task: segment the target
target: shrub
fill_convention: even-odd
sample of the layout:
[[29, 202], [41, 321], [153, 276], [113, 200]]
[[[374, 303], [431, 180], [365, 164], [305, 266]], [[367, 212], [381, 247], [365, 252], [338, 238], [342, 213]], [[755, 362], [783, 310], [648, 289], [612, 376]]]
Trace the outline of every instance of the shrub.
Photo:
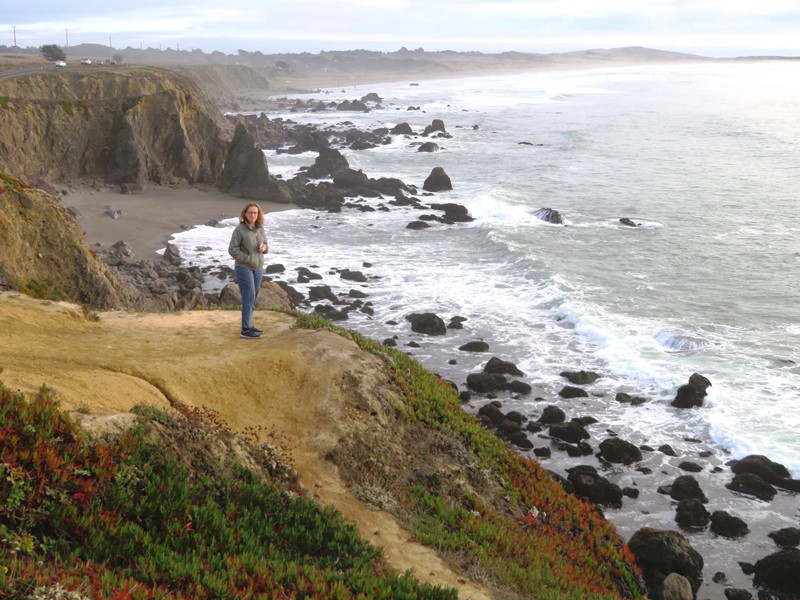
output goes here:
[[456, 600], [455, 590], [418, 583], [409, 572], [398, 576], [382, 566], [380, 549], [359, 538], [357, 530], [332, 508], [320, 508], [308, 499], [292, 496], [239, 467], [221, 480], [206, 472], [191, 472], [159, 446], [145, 443], [138, 432], [109, 441], [91, 440], [59, 409], [50, 391], [45, 388], [31, 401], [0, 386], [0, 540], [0, 597], [29, 598], [35, 589], [45, 598], [53, 590], [75, 592], [90, 598], [306, 598], [426, 598], [432, 600]]
[[641, 580], [631, 552], [617, 535], [612, 524], [601, 517], [592, 506], [565, 492], [538, 463], [522, 456], [481, 425], [474, 416], [463, 411], [455, 389], [404, 353], [332, 324], [316, 313], [308, 314], [297, 312], [295, 327], [331, 330], [353, 341], [362, 348], [383, 358], [404, 393], [411, 418], [459, 439], [485, 469], [502, 478], [507, 496], [522, 517], [517, 520], [491, 506], [480, 506], [474, 498], [475, 510], [470, 511], [417, 488], [404, 491], [416, 504], [407, 514], [413, 515], [409, 524], [421, 540], [464, 561], [471, 559], [482, 570], [523, 595], [541, 598], [599, 598], [637, 597], [642, 595]]

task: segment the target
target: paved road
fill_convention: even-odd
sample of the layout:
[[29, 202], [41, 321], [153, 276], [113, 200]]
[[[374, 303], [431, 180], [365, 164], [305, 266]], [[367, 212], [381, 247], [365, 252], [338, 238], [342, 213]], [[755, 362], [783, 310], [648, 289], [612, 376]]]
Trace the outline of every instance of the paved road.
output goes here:
[[0, 79], [6, 79], [19, 76], [23, 76], [47, 71], [51, 71], [57, 68], [49, 65], [45, 66], [31, 68], [10, 70], [0, 71]]

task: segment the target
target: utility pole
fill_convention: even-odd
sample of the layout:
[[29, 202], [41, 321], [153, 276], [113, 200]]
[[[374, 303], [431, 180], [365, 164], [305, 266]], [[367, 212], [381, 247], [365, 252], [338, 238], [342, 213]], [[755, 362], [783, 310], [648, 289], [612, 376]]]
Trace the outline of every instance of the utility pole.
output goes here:
[[65, 48], [67, 48], [69, 47], [68, 36], [68, 29], [65, 29]]
[[16, 38], [15, 26], [12, 26], [13, 34], [13, 45], [15, 48], [17, 47]]

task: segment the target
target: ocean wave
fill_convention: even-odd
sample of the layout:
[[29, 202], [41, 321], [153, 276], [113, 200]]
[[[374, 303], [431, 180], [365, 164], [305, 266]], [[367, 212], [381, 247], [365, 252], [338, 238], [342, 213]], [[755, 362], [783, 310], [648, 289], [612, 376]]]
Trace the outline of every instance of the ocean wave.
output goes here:
[[711, 341], [706, 338], [688, 333], [682, 329], [676, 328], [664, 328], [655, 333], [653, 337], [659, 345], [668, 350], [679, 352], [685, 352], [698, 350], [706, 347], [710, 345]]

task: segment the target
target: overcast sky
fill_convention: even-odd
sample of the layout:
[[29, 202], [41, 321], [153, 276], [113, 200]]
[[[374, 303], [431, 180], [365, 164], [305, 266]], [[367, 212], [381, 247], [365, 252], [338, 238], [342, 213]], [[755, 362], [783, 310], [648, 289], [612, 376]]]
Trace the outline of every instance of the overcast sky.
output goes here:
[[0, 0], [0, 44], [26, 46], [98, 43], [120, 49], [127, 47], [236, 52], [240, 49], [266, 53], [364, 49], [391, 51], [401, 48], [429, 50], [555, 52], [596, 48], [639, 46], [696, 53], [708, 56], [771, 55], [800, 56], [800, 0], [311, 0], [266, 0], [258, 3], [241, 0]]

